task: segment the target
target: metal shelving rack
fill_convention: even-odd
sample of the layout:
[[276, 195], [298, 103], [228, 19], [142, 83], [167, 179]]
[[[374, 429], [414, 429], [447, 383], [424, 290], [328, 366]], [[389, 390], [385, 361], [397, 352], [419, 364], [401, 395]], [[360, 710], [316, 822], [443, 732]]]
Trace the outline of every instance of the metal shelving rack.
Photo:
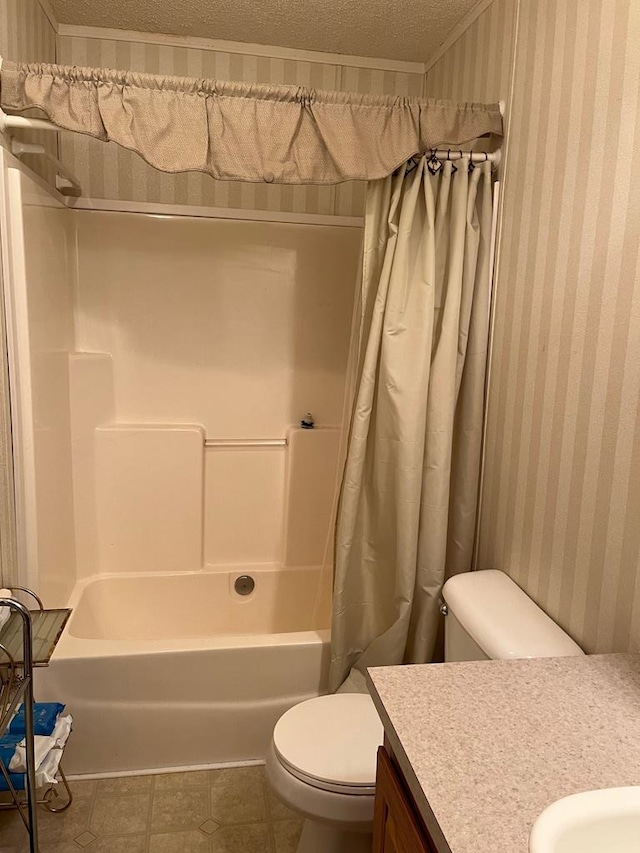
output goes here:
[[[5, 733], [21, 703], [24, 705], [26, 769], [24, 776], [26, 801], [21, 798], [20, 793], [13, 785], [7, 768], [0, 760], [0, 771], [5, 780], [15, 806], [19, 811], [29, 836], [29, 853], [39, 853], [36, 809], [37, 805], [33, 709], [34, 705], [33, 672], [35, 666], [47, 666], [71, 612], [67, 609], [46, 610], [37, 595], [29, 590], [19, 587], [12, 587], [11, 592], [22, 592], [34, 598], [38, 604], [38, 610], [32, 611], [15, 598], [0, 598], [0, 607], [8, 607], [12, 614], [0, 630], [0, 737]], [[61, 808], [48, 808], [52, 811], [62, 811], [71, 803], [71, 795], [64, 774], [59, 771], [67, 792], [68, 802]]]

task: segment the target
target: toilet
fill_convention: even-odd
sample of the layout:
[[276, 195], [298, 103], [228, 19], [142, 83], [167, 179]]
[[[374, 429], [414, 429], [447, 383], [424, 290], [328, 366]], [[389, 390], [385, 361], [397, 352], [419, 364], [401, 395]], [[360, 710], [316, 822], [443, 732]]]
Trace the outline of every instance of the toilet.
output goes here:
[[[293, 810], [305, 818], [297, 853], [367, 853], [371, 850], [377, 749], [383, 738], [383, 728], [369, 695], [344, 693], [315, 698], [298, 704], [284, 714], [276, 724], [266, 762], [267, 778], [276, 795]], [[443, 589], [442, 611], [445, 616], [445, 662], [460, 661], [572, 656], [584, 654], [578, 645], [557, 625], [504, 573], [496, 570], [485, 570], [457, 575], [448, 580]]]

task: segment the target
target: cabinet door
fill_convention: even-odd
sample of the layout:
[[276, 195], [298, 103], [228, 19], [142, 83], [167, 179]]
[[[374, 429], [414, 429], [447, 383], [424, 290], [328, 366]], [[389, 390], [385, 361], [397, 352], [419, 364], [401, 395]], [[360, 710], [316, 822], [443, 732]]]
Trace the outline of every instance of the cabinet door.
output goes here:
[[381, 746], [378, 751], [374, 823], [373, 853], [436, 853], [415, 813], [413, 804], [406, 793], [404, 784], [393, 766], [385, 748]]

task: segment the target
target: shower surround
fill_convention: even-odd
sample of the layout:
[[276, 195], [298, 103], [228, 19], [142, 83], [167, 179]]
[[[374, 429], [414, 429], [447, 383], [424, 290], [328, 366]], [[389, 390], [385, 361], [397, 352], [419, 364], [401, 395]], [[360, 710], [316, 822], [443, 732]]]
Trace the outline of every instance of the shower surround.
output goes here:
[[[75, 713], [75, 735], [67, 756], [69, 772], [135, 770], [262, 757], [274, 721], [289, 705], [325, 690], [331, 581], [326, 558], [332, 520], [353, 296], [360, 243], [358, 228], [68, 210], [2, 152], [12, 264], [7, 299], [15, 414], [22, 580], [37, 589], [50, 606], [74, 605], [75, 616], [49, 671], [41, 673], [39, 696], [60, 695]], [[255, 591], [241, 600], [231, 583], [241, 573], [255, 577]], [[174, 738], [176, 708], [187, 721], [185, 739]], [[232, 740], [227, 732], [245, 721], [252, 738]], [[310, 410], [319, 428], [303, 431], [295, 424]], [[115, 739], [130, 726], [132, 744]]]

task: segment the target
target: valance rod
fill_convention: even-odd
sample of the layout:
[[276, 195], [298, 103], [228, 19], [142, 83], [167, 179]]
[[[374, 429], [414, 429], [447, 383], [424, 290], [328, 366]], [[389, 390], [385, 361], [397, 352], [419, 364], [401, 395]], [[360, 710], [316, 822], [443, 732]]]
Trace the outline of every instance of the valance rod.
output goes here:
[[[437, 148], [440, 154], [471, 144], [475, 148], [481, 136], [502, 136], [502, 117], [499, 104], [461, 104], [403, 96], [377, 96], [315, 90], [302, 87], [238, 83], [191, 78], [167, 77], [123, 71], [4, 61], [0, 75], [0, 104], [7, 110], [18, 112], [34, 108], [42, 110], [56, 128], [83, 133], [137, 152], [153, 167], [169, 173], [201, 171], [219, 180], [314, 185], [332, 184], [353, 180], [373, 180], [387, 176], [411, 157]], [[5, 126], [28, 127], [8, 115]], [[53, 129], [44, 121], [37, 129]], [[34, 123], [41, 119], [22, 119]]]

